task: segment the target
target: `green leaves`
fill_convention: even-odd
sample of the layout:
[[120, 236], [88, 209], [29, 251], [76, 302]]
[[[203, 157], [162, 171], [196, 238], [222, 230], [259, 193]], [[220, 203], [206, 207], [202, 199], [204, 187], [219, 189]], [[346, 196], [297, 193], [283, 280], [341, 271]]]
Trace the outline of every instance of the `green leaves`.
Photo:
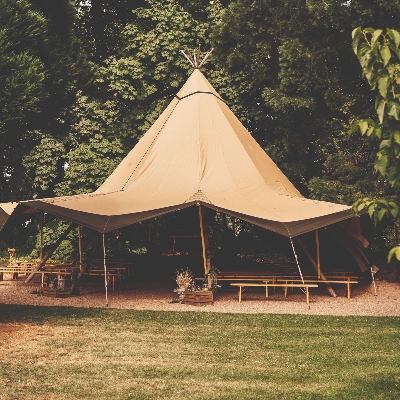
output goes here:
[[[374, 165], [376, 170], [394, 187], [398, 187], [400, 183], [400, 126], [399, 122], [400, 116], [400, 98], [398, 94], [400, 90], [398, 75], [400, 68], [400, 55], [398, 51], [400, 40], [400, 33], [392, 29], [382, 30], [364, 29], [358, 28], [353, 31], [353, 48], [359, 60], [365, 76], [368, 80], [372, 89], [378, 91], [375, 101], [375, 108], [379, 124], [369, 120], [360, 120], [358, 124], [361, 134], [369, 136], [375, 131], [379, 130], [377, 136], [381, 141]], [[371, 201], [367, 198], [355, 203], [356, 210], [366, 208], [371, 218], [373, 218], [375, 223], [382, 220], [388, 214], [397, 219], [398, 214], [398, 207], [395, 202], [388, 202], [384, 200]]]
[[374, 47], [375, 44], [380, 37], [383, 31], [382, 29], [378, 29], [374, 31], [372, 35], [371, 43], [371, 47]]
[[389, 216], [397, 221], [399, 210], [399, 206], [393, 201], [389, 201], [386, 199], [374, 199], [367, 197], [365, 197], [355, 202], [352, 207], [355, 214], [359, 214], [361, 212], [367, 212], [373, 221], [375, 225], [379, 222], [381, 222], [385, 216]]
[[48, 191], [50, 187], [52, 187], [59, 177], [63, 157], [65, 152], [64, 145], [60, 142], [48, 135], [43, 135], [37, 131], [38, 135], [42, 136], [40, 143], [34, 147], [30, 153], [24, 157], [23, 164], [26, 169], [28, 174], [32, 177], [33, 187], [36, 193]]
[[56, 194], [61, 195], [72, 195], [93, 192], [101, 185], [121, 161], [124, 153], [120, 139], [108, 140], [103, 136], [99, 134], [95, 134], [87, 143], [83, 143], [66, 154], [66, 163], [64, 169], [64, 178], [62, 182], [56, 185]]
[[383, 98], [381, 101], [380, 100], [376, 109], [376, 113], [377, 113], [380, 124], [382, 124], [383, 123], [385, 110], [386, 102]]
[[356, 27], [352, 32], [352, 37], [353, 41], [352, 42], [352, 46], [353, 50], [356, 55], [358, 54], [358, 47], [360, 40], [363, 36], [363, 32], [361, 27]]
[[57, 146], [65, 146], [70, 114], [67, 111], [75, 99], [75, 94], [78, 86], [87, 84], [90, 76], [90, 69], [73, 33], [74, 21], [74, 5], [68, 0], [60, 0], [55, 7], [53, 3], [37, 0], [0, 0], [0, 132], [1, 148], [0, 167], [3, 172], [0, 177], [0, 201], [21, 200], [29, 198], [35, 193], [40, 196], [45, 195], [52, 196], [54, 184], [59, 180], [61, 169], [59, 165], [63, 153]]
[[389, 251], [388, 256], [388, 263], [390, 262], [394, 255], [396, 258], [396, 259], [400, 261], [400, 246], [395, 246]]
[[399, 120], [400, 118], [400, 103], [398, 102], [391, 102], [390, 104], [390, 108], [387, 113], [387, 115], [392, 117], [396, 120]]
[[391, 57], [391, 53], [389, 48], [387, 45], [383, 45], [379, 50], [382, 58], [384, 68], [388, 64]]
[[386, 75], [386, 74], [378, 78], [378, 87], [380, 95], [385, 99], [387, 98], [388, 94], [388, 89], [390, 81], [390, 79], [389, 75]]
[[387, 32], [387, 33], [390, 38], [393, 43], [394, 41], [395, 49], [398, 49], [400, 44], [400, 33], [397, 31], [393, 29], [389, 29], [388, 27]]

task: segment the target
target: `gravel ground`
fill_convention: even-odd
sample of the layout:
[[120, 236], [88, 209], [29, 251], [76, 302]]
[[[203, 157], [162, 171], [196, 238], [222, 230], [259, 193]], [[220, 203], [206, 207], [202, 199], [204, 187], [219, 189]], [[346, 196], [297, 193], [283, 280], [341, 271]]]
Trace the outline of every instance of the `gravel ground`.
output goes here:
[[[108, 298], [109, 308], [117, 308], [141, 310], [184, 311], [239, 313], [265, 313], [288, 314], [328, 315], [349, 316], [353, 315], [370, 316], [400, 316], [400, 283], [389, 283], [385, 281], [376, 281], [377, 295], [374, 295], [374, 289], [373, 284], [360, 283], [352, 286], [352, 297], [349, 301], [346, 296], [346, 288], [339, 285], [332, 286], [339, 296], [333, 299], [325, 288], [321, 287], [310, 290], [311, 304], [307, 305], [305, 301], [305, 295], [298, 289], [284, 298], [281, 287], [275, 292], [270, 287], [270, 296], [266, 299], [264, 288], [249, 288], [243, 292], [242, 303], [238, 303], [237, 289], [225, 285], [216, 293], [214, 305], [201, 307], [190, 306], [171, 302], [174, 297], [174, 283], [166, 281], [136, 282], [124, 282], [120, 284], [116, 291], [108, 290]], [[40, 296], [31, 292], [39, 289], [39, 283], [25, 284], [21, 277], [18, 281], [10, 280], [5, 276], [6, 280], [0, 282], [0, 310], [2, 304], [19, 304], [48, 306], [105, 307], [105, 290], [100, 280], [82, 283], [80, 287], [80, 295], [67, 298], [56, 298]]]

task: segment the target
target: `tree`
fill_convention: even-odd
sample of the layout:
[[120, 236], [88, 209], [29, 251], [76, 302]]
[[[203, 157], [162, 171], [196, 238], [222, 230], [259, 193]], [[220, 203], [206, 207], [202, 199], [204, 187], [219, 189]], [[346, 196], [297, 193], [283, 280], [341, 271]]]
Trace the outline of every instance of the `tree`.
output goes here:
[[43, 60], [39, 58], [40, 49], [45, 44], [47, 33], [47, 26], [44, 17], [37, 11], [31, 10], [27, 2], [18, 2], [11, 0], [1, 0], [0, 5], [0, 95], [0, 136], [2, 152], [0, 160], [0, 167], [2, 171], [0, 178], [0, 195], [3, 201], [16, 198], [10, 192], [13, 188], [13, 176], [21, 171], [20, 161], [27, 147], [25, 130], [35, 119], [41, 111], [43, 102], [49, 95], [45, 83], [47, 73]]
[[[372, 90], [376, 92], [375, 105], [377, 120], [370, 118], [360, 120], [355, 124], [353, 129], [368, 137], [375, 137], [380, 141], [379, 150], [376, 155], [375, 168], [396, 191], [393, 199], [363, 197], [354, 204], [355, 211], [366, 209], [370, 216], [375, 222], [380, 221], [387, 215], [393, 217], [398, 227], [400, 223], [398, 190], [400, 186], [400, 46], [400, 33], [393, 29], [376, 29], [359, 27], [353, 30], [353, 49], [361, 65], [364, 74], [370, 85]], [[400, 261], [400, 246], [396, 246], [389, 253], [389, 262], [393, 255]]]
[[[146, 7], [133, 10], [131, 20], [119, 33], [118, 47], [97, 69], [94, 84], [79, 93], [71, 111], [73, 122], [69, 134], [69, 147], [65, 154], [66, 166], [63, 175], [63, 180], [56, 187], [57, 194], [73, 194], [87, 192], [96, 189], [116, 166], [121, 158], [132, 149], [139, 139], [150, 127], [171, 100], [190, 73], [191, 68], [180, 52], [187, 45], [193, 49], [200, 44], [207, 49], [211, 48], [208, 38], [210, 32], [211, 20], [217, 17], [222, 6], [217, 1], [205, 8], [205, 20], [197, 20], [175, 0], [162, 1], [158, 0], [149, 0]], [[82, 175], [83, 169], [86, 173], [86, 185]], [[91, 167], [86, 169], [83, 165]]]
[[[54, 168], [54, 158], [60, 159], [56, 168], [61, 169], [63, 165], [58, 151], [54, 152], [47, 145], [56, 143], [55, 148], [59, 149], [63, 144], [68, 125], [65, 110], [73, 103], [78, 86], [86, 83], [90, 76], [90, 68], [73, 34], [74, 18], [74, 9], [68, 0], [63, 0], [56, 3], [49, 0], [18, 1], [14, 0], [0, 0], [0, 23], [1, 29], [0, 50], [0, 135], [2, 155], [0, 165], [2, 172], [0, 179], [0, 193], [1, 201], [19, 200], [29, 198], [34, 194], [52, 194], [52, 180], [56, 180], [54, 171], [49, 172], [42, 170], [47, 175], [37, 178], [37, 171], [25, 168], [32, 165], [34, 160], [40, 157], [37, 152], [47, 148], [41, 159], [43, 163], [48, 162]], [[51, 180], [43, 185], [39, 183], [47, 179]], [[49, 158], [45, 159], [47, 153]]]
[[115, 49], [119, 48], [120, 44], [120, 33], [128, 23], [131, 23], [134, 18], [132, 10], [148, 6], [146, 0], [136, 0], [133, 5], [131, 0], [89, 0], [85, 1], [77, 0], [75, 5], [77, 12], [79, 36], [84, 44], [87, 52], [93, 62], [100, 64], [111, 55], [115, 54]]
[[[216, 58], [228, 69], [233, 87], [235, 111], [253, 135], [301, 191], [307, 195], [309, 190], [308, 181], [313, 177], [323, 178], [327, 169], [324, 164], [331, 154], [339, 151], [352, 121], [362, 115], [368, 107], [367, 96], [370, 87], [361, 78], [358, 64], [351, 52], [350, 32], [353, 26], [400, 20], [400, 4], [396, 1], [383, 2], [378, 0], [344, 2], [335, 0], [319, 1], [286, 0], [278, 2], [270, 0], [257, 1], [249, 0], [237, 0], [230, 3], [222, 15], [221, 22], [216, 25], [212, 39], [216, 48]], [[353, 148], [357, 145], [353, 139]]]

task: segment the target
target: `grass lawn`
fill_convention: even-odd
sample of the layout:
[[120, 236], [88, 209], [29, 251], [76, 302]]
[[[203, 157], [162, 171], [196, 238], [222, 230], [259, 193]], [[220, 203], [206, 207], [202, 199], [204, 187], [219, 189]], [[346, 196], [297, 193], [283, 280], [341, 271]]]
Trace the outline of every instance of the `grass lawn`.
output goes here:
[[106, 309], [21, 306], [0, 304], [0, 399], [229, 399], [400, 399], [400, 318], [351, 317], [225, 314], [182, 312], [160, 312]]

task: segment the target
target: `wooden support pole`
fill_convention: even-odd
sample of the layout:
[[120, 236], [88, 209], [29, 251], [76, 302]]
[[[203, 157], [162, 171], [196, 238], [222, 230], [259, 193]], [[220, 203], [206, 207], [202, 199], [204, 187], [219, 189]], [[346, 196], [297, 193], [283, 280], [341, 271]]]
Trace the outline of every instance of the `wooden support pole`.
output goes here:
[[41, 211], [40, 216], [40, 260], [42, 260], [43, 256], [43, 211]]
[[318, 279], [322, 278], [321, 277], [321, 273], [320, 258], [320, 248], [319, 235], [319, 231], [317, 228], [316, 233], [316, 246], [317, 264], [317, 269]]
[[78, 242], [79, 260], [79, 268], [81, 272], [83, 268], [83, 257], [82, 242], [81, 231], [81, 227], [82, 226], [78, 225]]
[[[308, 250], [304, 243], [300, 237], [295, 238], [302, 248], [304, 252], [316, 271], [318, 271], [318, 266], [316, 262]], [[336, 293], [334, 291], [329, 283], [328, 283], [323, 282], [326, 284], [328, 290], [332, 297], [337, 297]], [[320, 278], [322, 281], [327, 280], [326, 278], [322, 272], [320, 272]]]
[[[87, 271], [90, 269], [92, 263], [96, 253], [99, 246], [99, 242], [94, 239], [92, 239], [92, 243], [94, 241], [93, 247], [90, 255], [89, 256], [87, 261], [82, 269], [79, 273], [77, 279], [79, 281], [85, 273]], [[89, 246], [90, 242], [89, 241], [85, 247], [86, 248]]]
[[106, 251], [105, 240], [105, 236], [104, 231], [102, 235], [103, 253], [103, 259], [104, 263], [103, 268], [104, 266], [105, 285], [105, 291], [106, 307], [108, 307], [108, 282], [107, 275], [106, 256]]
[[72, 229], [74, 224], [70, 224], [69, 226], [59, 238], [51, 247], [49, 250], [33, 271], [31, 272], [25, 281], [25, 283], [29, 283], [32, 279], [37, 271], [39, 271], [50, 257], [53, 253], [55, 250], [67, 236]]
[[208, 268], [207, 262], [206, 245], [204, 231], [203, 220], [203, 216], [202, 205], [200, 204], [198, 204], [199, 216], [200, 227], [200, 231], [202, 243], [202, 248], [203, 262], [205, 274], [209, 273]]

